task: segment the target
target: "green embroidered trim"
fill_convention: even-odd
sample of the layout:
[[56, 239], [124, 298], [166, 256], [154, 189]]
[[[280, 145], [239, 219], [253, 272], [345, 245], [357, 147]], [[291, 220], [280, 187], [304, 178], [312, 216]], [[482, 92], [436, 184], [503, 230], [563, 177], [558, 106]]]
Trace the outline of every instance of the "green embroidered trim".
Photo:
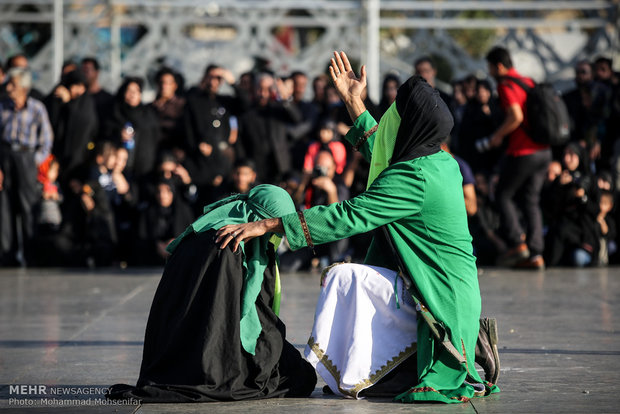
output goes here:
[[361, 138], [357, 141], [353, 148], [355, 151], [359, 151], [359, 148], [367, 141], [369, 137], [377, 131], [379, 125], [377, 124], [369, 130], [365, 132]]
[[304, 235], [308, 246], [314, 250], [314, 246], [309, 230], [308, 226], [303, 213], [304, 212], [301, 211], [297, 212]]
[[[412, 388], [408, 393], [412, 393], [434, 392], [440, 394], [445, 397], [447, 396], [443, 395], [443, 394], [431, 387], [421, 387], [417, 388]], [[471, 399], [469, 398], [464, 396], [461, 396], [457, 397], [450, 397], [450, 399], [457, 400], [463, 402], [467, 402]]]

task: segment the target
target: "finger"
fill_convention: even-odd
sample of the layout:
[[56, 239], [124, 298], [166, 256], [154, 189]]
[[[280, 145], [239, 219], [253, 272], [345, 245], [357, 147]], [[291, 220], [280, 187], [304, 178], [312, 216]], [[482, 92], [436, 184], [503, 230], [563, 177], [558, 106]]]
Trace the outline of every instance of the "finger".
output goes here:
[[225, 237], [225, 235], [221, 233], [223, 229], [221, 229], [216, 232], [216, 237], [215, 242], [216, 244], [220, 244], [221, 242]]
[[339, 71], [345, 73], [346, 71], [344, 64], [340, 56], [340, 54], [336, 53], [335, 52], [336, 61], [338, 65], [338, 69], [341, 70]]
[[337, 81], [337, 76], [332, 66], [330, 66], [329, 69], [332, 79], [332, 80], [335, 84]]
[[362, 65], [360, 73], [360, 82], [364, 84], [366, 84], [366, 69], [365, 65]]
[[337, 77], [340, 73], [340, 71], [336, 62], [332, 57], [331, 61], [331, 65], [330, 68], [336, 75]]
[[220, 240], [222, 234], [226, 231], [226, 226], [222, 227], [216, 231], [217, 240], [219, 241], [219, 238]]
[[218, 236], [216, 240], [218, 243], [227, 236], [234, 232], [234, 227], [231, 225], [227, 225], [217, 230], [216, 235]]
[[344, 63], [345, 70], [348, 72], [353, 70], [351, 65], [345, 52], [343, 51], [342, 50], [341, 55], [342, 59]]
[[234, 238], [231, 233], [225, 236], [225, 237], [220, 245], [220, 249], [222, 250], [226, 248], [229, 243], [234, 240]]

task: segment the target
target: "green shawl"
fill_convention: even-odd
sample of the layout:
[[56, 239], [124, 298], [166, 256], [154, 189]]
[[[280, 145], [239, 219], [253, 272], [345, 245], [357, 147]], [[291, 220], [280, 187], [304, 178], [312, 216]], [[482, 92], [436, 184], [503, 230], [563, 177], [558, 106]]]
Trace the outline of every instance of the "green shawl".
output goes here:
[[395, 101], [387, 110], [381, 118], [376, 133], [373, 146], [367, 185], [367, 189], [381, 172], [390, 165], [394, 149], [396, 138], [401, 121], [401, 117], [397, 110]]
[[[260, 185], [255, 187], [247, 194], [236, 194], [204, 207], [204, 214], [193, 223], [167, 247], [168, 252], [173, 253], [183, 238], [192, 233], [197, 233], [219, 228], [231, 224], [240, 224], [270, 218], [280, 217], [295, 212], [295, 206], [289, 194], [282, 188], [271, 185]], [[282, 237], [271, 232], [245, 243], [241, 242], [240, 247], [243, 253], [243, 264], [245, 273], [242, 296], [242, 305], [240, 325], [241, 343], [246, 352], [254, 355], [257, 340], [262, 330], [256, 309], [255, 303], [260, 292], [265, 270], [268, 264], [267, 250], [270, 244], [276, 250]], [[277, 315], [279, 308], [279, 277], [276, 265], [276, 296], [273, 302], [274, 311]]]

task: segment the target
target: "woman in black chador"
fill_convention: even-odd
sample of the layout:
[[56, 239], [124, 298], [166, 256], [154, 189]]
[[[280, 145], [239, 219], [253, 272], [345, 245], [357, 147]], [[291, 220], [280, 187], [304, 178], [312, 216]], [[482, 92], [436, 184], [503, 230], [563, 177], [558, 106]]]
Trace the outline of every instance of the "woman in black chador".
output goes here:
[[116, 399], [135, 398], [145, 402], [194, 402], [227, 401], [276, 397], [305, 397], [311, 394], [316, 384], [316, 374], [313, 368], [285, 338], [285, 326], [278, 316], [280, 300], [276, 250], [281, 238], [278, 234], [270, 233], [241, 245], [234, 253], [230, 247], [222, 250], [215, 244], [215, 231], [225, 225], [278, 217], [295, 211], [293, 201], [285, 190], [272, 185], [259, 185], [244, 195], [235, 195], [205, 207], [205, 213], [167, 247], [171, 253], [155, 295], [147, 323], [140, 376], [135, 387], [119, 384], [111, 386], [108, 398]]

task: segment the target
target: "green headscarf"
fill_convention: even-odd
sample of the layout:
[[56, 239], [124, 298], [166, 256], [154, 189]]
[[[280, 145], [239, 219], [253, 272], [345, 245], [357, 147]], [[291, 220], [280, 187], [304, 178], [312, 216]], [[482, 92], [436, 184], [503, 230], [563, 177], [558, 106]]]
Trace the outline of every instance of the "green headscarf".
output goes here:
[[[270, 218], [281, 217], [295, 212], [295, 206], [289, 194], [282, 188], [271, 185], [260, 185], [255, 187], [247, 194], [237, 194], [211, 204], [204, 208], [204, 214], [193, 223], [167, 247], [168, 252], [173, 253], [183, 238], [191, 233], [197, 233], [219, 228], [231, 224], [240, 224]], [[281, 240], [281, 236], [273, 233], [268, 233], [247, 243], [239, 243], [243, 253], [243, 263], [245, 270], [245, 276], [242, 295], [242, 304], [240, 326], [241, 344], [246, 351], [254, 356], [257, 339], [262, 329], [257, 313], [255, 304], [262, 286], [264, 274], [268, 264], [267, 248], [270, 242], [276, 250]], [[276, 296], [274, 300], [274, 312], [278, 313], [279, 305], [279, 276], [276, 264]]]
[[396, 107], [396, 102], [393, 102], [381, 118], [378, 127], [373, 145], [367, 187], [368, 188], [381, 172], [390, 165], [391, 160], [393, 153], [396, 139], [401, 122], [401, 118]]

